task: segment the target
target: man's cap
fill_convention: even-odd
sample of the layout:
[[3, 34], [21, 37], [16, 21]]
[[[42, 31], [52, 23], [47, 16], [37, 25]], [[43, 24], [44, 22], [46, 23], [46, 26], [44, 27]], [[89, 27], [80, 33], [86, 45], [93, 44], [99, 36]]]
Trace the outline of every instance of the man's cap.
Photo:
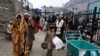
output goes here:
[[30, 16], [30, 14], [28, 13], [24, 13], [24, 17], [25, 15]]

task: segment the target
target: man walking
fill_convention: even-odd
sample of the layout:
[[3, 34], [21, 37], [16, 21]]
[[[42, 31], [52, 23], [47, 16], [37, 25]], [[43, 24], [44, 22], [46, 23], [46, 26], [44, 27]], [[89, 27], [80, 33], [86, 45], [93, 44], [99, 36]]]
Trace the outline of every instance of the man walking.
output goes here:
[[33, 40], [35, 40], [34, 33], [35, 29], [35, 25], [33, 24], [35, 24], [33, 19], [31, 19], [29, 14], [27, 13], [25, 13], [24, 16], [25, 21], [27, 22], [28, 27], [28, 31], [27, 35], [29, 35], [25, 37], [25, 56], [28, 56], [30, 51], [31, 51], [33, 43]]
[[65, 40], [63, 36], [63, 31], [65, 30], [66, 32], [66, 23], [64, 22], [63, 17], [64, 16], [60, 15], [57, 20], [56, 23], [56, 34], [65, 44]]

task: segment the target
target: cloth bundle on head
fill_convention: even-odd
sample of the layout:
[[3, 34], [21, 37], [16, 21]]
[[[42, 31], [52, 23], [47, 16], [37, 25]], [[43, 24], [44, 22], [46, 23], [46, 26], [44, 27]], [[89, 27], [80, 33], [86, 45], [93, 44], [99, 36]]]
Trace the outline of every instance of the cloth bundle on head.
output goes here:
[[59, 13], [62, 15], [63, 15], [63, 12]]
[[63, 17], [62, 13], [60, 16], [59, 14], [59, 17]]

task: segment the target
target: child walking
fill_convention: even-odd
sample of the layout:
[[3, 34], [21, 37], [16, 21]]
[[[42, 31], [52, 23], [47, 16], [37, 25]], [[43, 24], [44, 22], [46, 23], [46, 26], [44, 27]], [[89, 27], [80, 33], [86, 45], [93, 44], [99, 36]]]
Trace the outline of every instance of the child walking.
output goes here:
[[44, 41], [47, 46], [47, 56], [52, 56], [53, 51], [54, 47], [53, 43], [52, 42], [53, 39], [55, 34], [55, 26], [51, 25], [50, 24], [49, 29], [46, 34]]

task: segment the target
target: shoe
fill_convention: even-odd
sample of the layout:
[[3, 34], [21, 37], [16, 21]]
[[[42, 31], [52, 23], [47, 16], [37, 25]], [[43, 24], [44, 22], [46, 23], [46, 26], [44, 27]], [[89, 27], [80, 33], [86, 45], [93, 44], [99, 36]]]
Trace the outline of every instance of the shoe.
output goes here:
[[65, 46], [60, 49], [64, 50]]
[[49, 53], [47, 53], [47, 56], [49, 56]]
[[52, 56], [51, 53], [50, 56]]

